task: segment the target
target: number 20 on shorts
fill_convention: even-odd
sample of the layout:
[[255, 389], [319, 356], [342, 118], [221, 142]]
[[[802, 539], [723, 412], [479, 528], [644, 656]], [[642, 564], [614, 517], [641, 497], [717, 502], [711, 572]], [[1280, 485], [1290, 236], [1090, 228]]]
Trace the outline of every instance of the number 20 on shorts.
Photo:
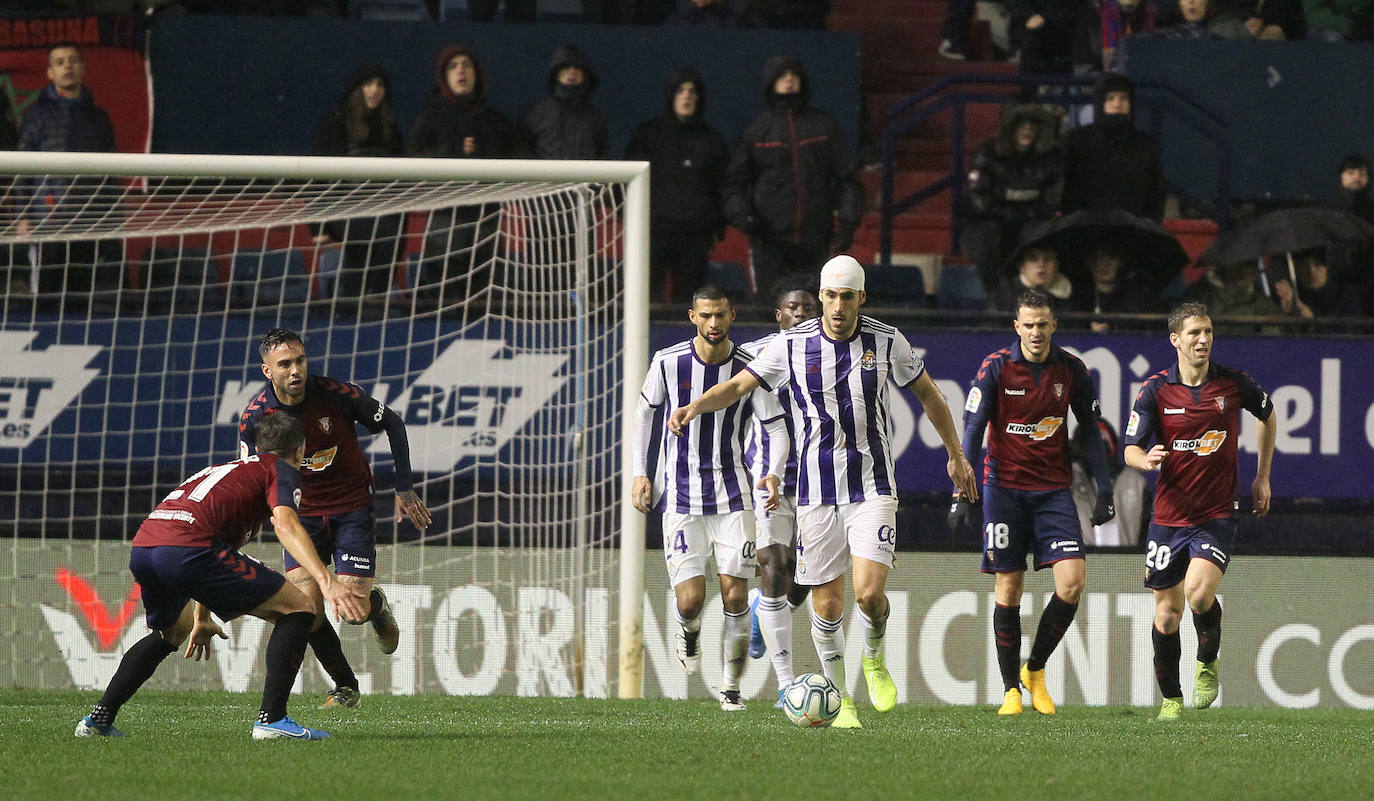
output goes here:
[[1164, 570], [1170, 562], [1172, 556], [1170, 546], [1159, 544], [1152, 540], [1148, 542], [1145, 562], [1147, 568], [1152, 568], [1159, 571]]

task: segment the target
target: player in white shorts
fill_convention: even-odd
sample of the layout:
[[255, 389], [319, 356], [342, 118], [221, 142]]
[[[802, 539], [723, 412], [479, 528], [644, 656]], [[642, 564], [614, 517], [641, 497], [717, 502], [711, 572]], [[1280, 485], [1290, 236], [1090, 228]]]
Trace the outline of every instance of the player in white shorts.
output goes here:
[[762, 386], [774, 390], [784, 386], [796, 401], [791, 411], [801, 459], [797, 494], [800, 536], [797, 582], [812, 585], [812, 635], [826, 676], [840, 688], [844, 702], [832, 727], [861, 728], [845, 679], [843, 620], [846, 566], [854, 569], [854, 591], [865, 634], [863, 666], [870, 699], [879, 712], [894, 708], [898, 693], [880, 653], [890, 606], [884, 591], [896, 542], [896, 492], [888, 408], [889, 384], [910, 389], [919, 400], [948, 452], [947, 471], [959, 492], [978, 496], [974, 471], [963, 454], [958, 431], [943, 396], [913, 348], [898, 330], [858, 313], [866, 298], [864, 270], [853, 257], [836, 255], [822, 268], [820, 286], [821, 317], [780, 334], [741, 372], [673, 413], [667, 427], [676, 435], [696, 416], [726, 407]]
[[[751, 429], [747, 445], [751, 474], [757, 476], [766, 472], [766, 463], [777, 448], [787, 448], [787, 456], [778, 509], [764, 509], [765, 491], [757, 491], [755, 508], [757, 549], [760, 572], [760, 586], [749, 592], [751, 617], [749, 657], [758, 658], [768, 654], [778, 681], [780, 707], [783, 690], [793, 680], [792, 651], [792, 612], [804, 601], [810, 590], [808, 586], [795, 583], [797, 515], [796, 494], [798, 464], [795, 450], [790, 443], [775, 443], [757, 422]], [[804, 288], [794, 279], [780, 285], [775, 294], [775, 318], [780, 329], [741, 347], [752, 355], [758, 355], [781, 332], [816, 316], [818, 307], [814, 290]], [[791, 396], [783, 391], [775, 394], [785, 414], [791, 409]], [[790, 414], [784, 418], [791, 439], [795, 441]]]
[[[699, 419], [685, 437], [667, 437], [653, 419], [661, 408], [665, 418], [704, 389], [744, 371], [750, 357], [727, 337], [736, 313], [723, 291], [709, 284], [695, 291], [689, 317], [698, 331], [694, 338], [655, 353], [636, 408], [637, 423], [634, 441], [634, 477], [630, 497], [636, 509], [646, 514], [663, 501], [663, 544], [665, 560], [675, 596], [679, 658], [687, 675], [697, 674], [700, 664], [700, 617], [706, 594], [706, 560], [715, 558], [725, 616], [723, 639], [724, 664], [719, 699], [723, 711], [744, 710], [739, 688], [748, 638], [748, 580], [756, 573], [755, 528], [751, 481], [744, 464], [745, 436], [752, 422], [758, 418], [777, 442], [788, 443], [782, 411], [773, 395], [762, 389]], [[769, 461], [768, 473], [757, 482], [757, 488], [766, 488], [765, 509], [776, 510], [786, 454], [785, 447]]]

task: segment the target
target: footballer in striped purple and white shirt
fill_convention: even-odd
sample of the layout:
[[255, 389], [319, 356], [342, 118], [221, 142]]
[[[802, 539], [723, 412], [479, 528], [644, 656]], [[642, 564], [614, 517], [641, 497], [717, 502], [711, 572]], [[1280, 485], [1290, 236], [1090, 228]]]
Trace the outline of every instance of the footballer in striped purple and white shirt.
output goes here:
[[845, 700], [833, 726], [858, 729], [861, 725], [845, 684], [843, 619], [846, 568], [853, 566], [854, 589], [865, 630], [863, 665], [870, 697], [880, 712], [894, 708], [898, 693], [880, 653], [890, 607], [884, 589], [895, 551], [897, 502], [890, 443], [889, 383], [913, 391], [948, 452], [947, 470], [958, 490], [977, 498], [977, 484], [946, 401], [907, 340], [895, 329], [858, 313], [866, 298], [864, 269], [851, 256], [839, 255], [821, 269], [820, 295], [822, 315], [779, 335], [746, 370], [721, 383], [669, 417], [669, 431], [680, 435], [697, 415], [722, 409], [762, 385], [790, 393], [801, 469], [798, 486], [798, 581], [813, 586], [812, 635], [826, 676], [836, 684]]
[[[748, 581], [756, 571], [754, 516], [751, 480], [744, 464], [745, 436], [754, 418], [763, 421], [774, 441], [787, 442], [783, 413], [772, 394], [762, 389], [701, 417], [680, 437], [655, 436], [654, 421], [659, 408], [668, 415], [710, 387], [743, 371], [750, 358], [727, 337], [736, 313], [724, 291], [710, 284], [695, 291], [689, 317], [698, 331], [693, 338], [655, 353], [636, 408], [632, 501], [639, 512], [648, 513], [662, 496], [664, 556], [675, 595], [679, 626], [678, 655], [688, 676], [699, 670], [700, 615], [705, 598], [705, 573], [707, 558], [714, 556], [725, 614], [723, 678], [720, 687], [720, 707], [728, 712], [744, 709], [738, 690], [748, 638]], [[756, 486], [767, 489], [765, 508], [776, 510], [787, 448], [779, 448]], [[662, 466], [650, 478], [651, 460]], [[657, 442], [656, 461], [650, 458]]]
[[[749, 656], [756, 658], [768, 653], [776, 674], [780, 693], [794, 678], [792, 663], [792, 612], [806, 599], [811, 587], [793, 581], [796, 566], [797, 522], [796, 488], [798, 471], [791, 415], [791, 396], [784, 391], [776, 393], [789, 437], [787, 442], [777, 442], [758, 421], [751, 427], [746, 451], [752, 476], [765, 475], [768, 461], [779, 448], [785, 448], [787, 453], [779, 503], [776, 509], [766, 509], [763, 491], [756, 492], [755, 509], [757, 555], [760, 569], [760, 589], [750, 591], [751, 622]], [[776, 294], [775, 318], [780, 330], [741, 346], [743, 350], [755, 356], [782, 333], [815, 316], [818, 308], [815, 291], [798, 287], [796, 283], [786, 283]]]

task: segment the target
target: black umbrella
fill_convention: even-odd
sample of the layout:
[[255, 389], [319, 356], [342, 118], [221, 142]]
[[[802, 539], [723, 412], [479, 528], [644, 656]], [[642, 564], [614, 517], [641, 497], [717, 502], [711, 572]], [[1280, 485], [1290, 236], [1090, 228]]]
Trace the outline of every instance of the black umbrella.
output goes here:
[[1028, 227], [1023, 235], [1021, 243], [1010, 259], [1009, 266], [1013, 270], [1019, 265], [1022, 253], [1029, 247], [1050, 247], [1056, 252], [1061, 271], [1076, 285], [1090, 280], [1086, 259], [1098, 248], [1107, 247], [1121, 254], [1124, 267], [1148, 276], [1164, 276], [1176, 272], [1189, 262], [1189, 258], [1179, 241], [1156, 221], [1119, 209], [1077, 211]]
[[1301, 207], [1280, 209], [1266, 213], [1219, 236], [1198, 260], [1203, 264], [1223, 265], [1254, 261], [1266, 256], [1286, 254], [1318, 247], [1325, 247], [1337, 242], [1358, 242], [1374, 238], [1374, 226], [1348, 211], [1332, 208]]

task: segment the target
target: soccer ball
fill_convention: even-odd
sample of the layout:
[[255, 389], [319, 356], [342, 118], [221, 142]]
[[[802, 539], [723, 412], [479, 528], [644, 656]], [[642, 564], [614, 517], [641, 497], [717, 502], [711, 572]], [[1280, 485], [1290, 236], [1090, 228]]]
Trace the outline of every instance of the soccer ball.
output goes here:
[[784, 712], [792, 723], [802, 728], [819, 727], [828, 727], [839, 713], [842, 699], [838, 689], [824, 674], [808, 673], [799, 676], [785, 688], [782, 698]]

